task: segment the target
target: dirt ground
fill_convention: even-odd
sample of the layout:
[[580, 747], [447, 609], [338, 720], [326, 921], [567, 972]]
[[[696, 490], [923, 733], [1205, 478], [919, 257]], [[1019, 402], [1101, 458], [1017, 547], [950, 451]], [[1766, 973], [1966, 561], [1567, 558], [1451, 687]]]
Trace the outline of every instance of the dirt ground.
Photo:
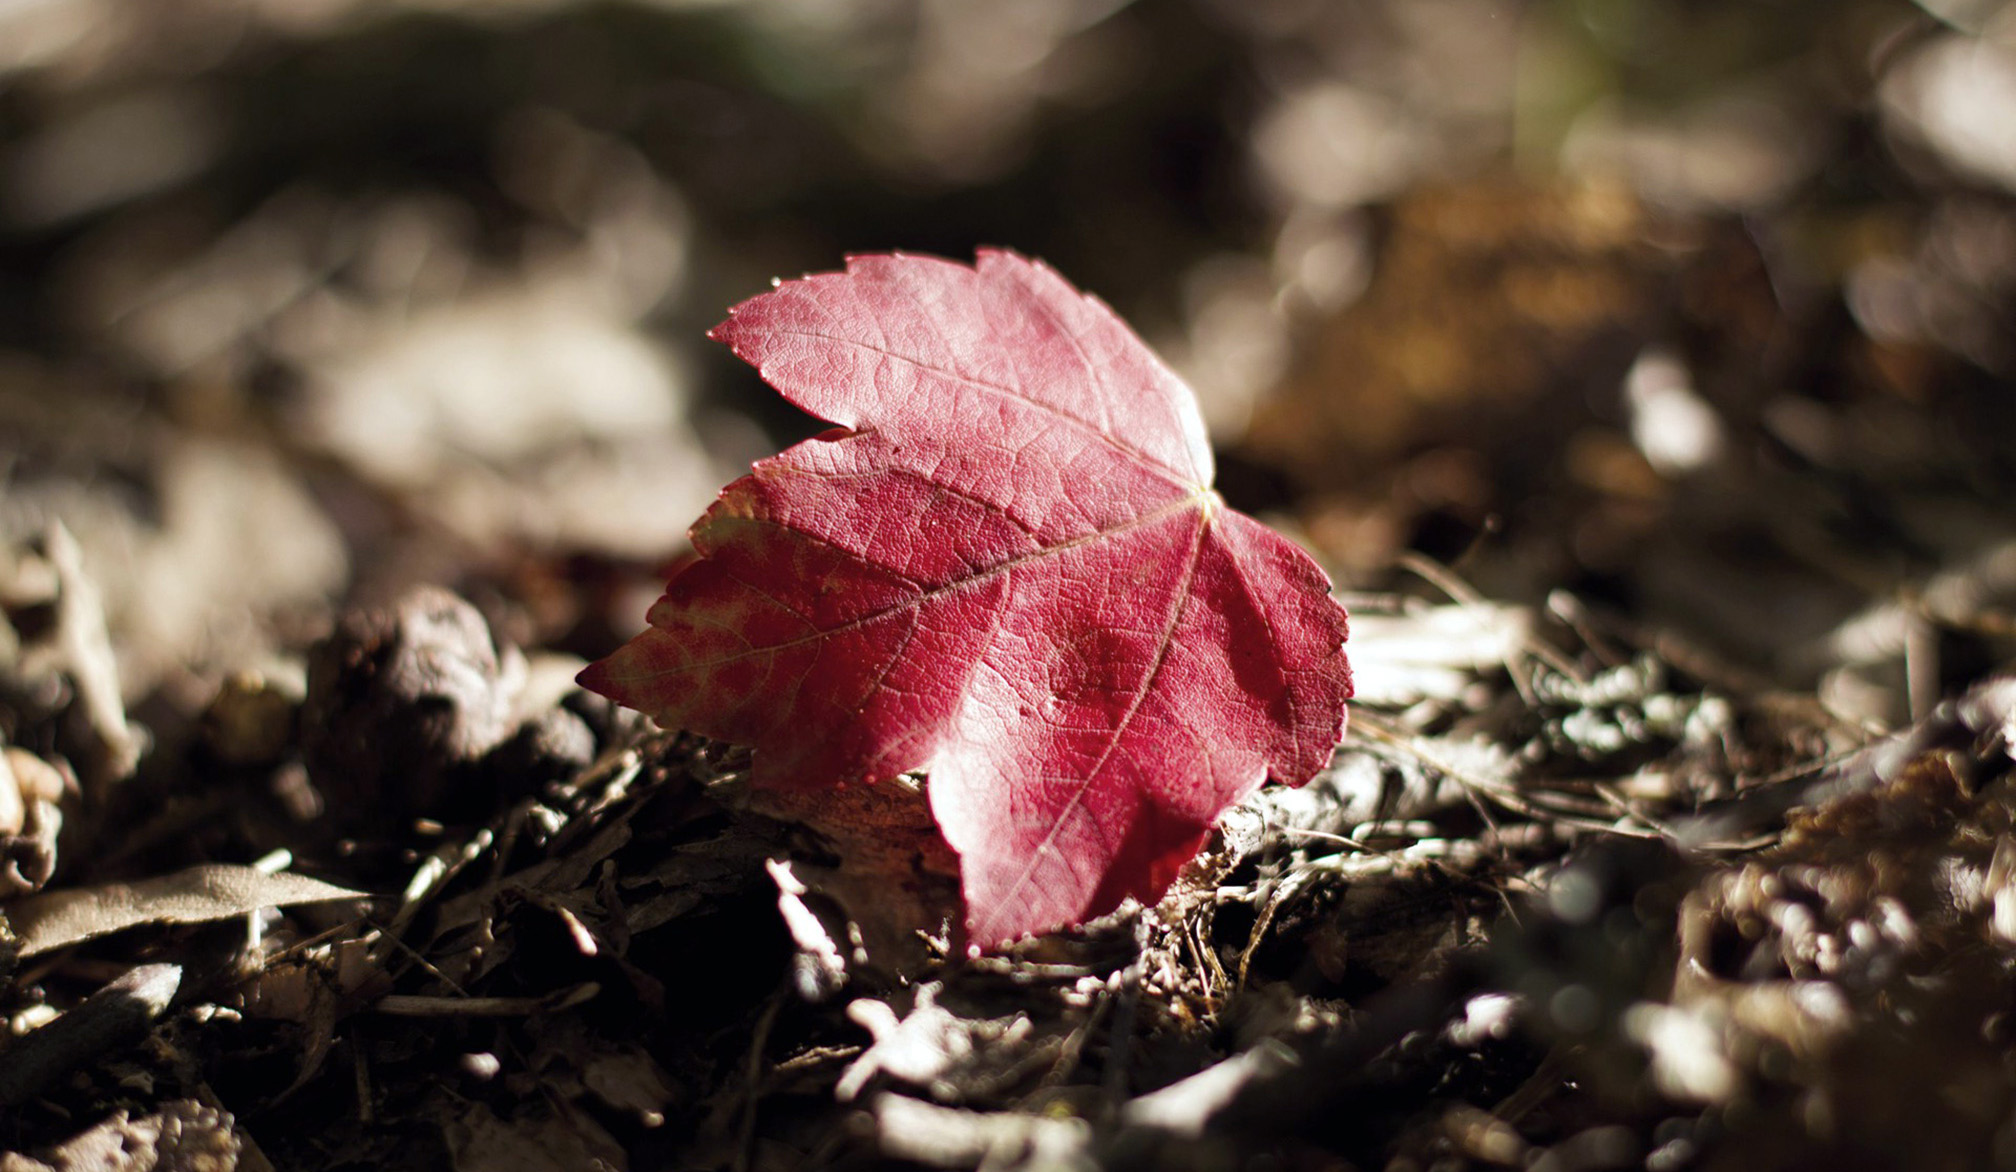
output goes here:
[[[1994, 0], [1351, 0], [778, 0], [589, 4], [558, 0], [44, 0], [0, 6], [0, 1143], [0, 1172], [52, 1169], [1435, 1169], [1966, 1169], [2016, 1163], [2016, 444], [2016, 9]], [[979, 958], [956, 946], [957, 862], [929, 821], [927, 775], [816, 798], [752, 790], [747, 750], [656, 727], [574, 686], [574, 673], [639, 629], [697, 514], [749, 462], [817, 431], [704, 335], [730, 304], [851, 253], [898, 248], [969, 259], [981, 244], [1037, 255], [1125, 316], [1199, 392], [1227, 498], [1305, 545], [1350, 607], [1357, 699], [1331, 767], [1301, 789], [1270, 786], [1229, 812], [1166, 898]]]

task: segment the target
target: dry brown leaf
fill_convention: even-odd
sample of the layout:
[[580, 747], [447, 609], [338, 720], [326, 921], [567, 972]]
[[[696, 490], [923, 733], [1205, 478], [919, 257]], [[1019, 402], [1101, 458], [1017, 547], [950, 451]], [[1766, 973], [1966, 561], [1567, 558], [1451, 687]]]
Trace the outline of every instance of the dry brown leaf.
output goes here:
[[111, 883], [42, 893], [10, 903], [5, 910], [21, 940], [21, 956], [30, 956], [144, 924], [190, 924], [221, 920], [263, 908], [366, 897], [363, 893], [296, 874], [270, 874], [243, 865], [207, 864], [133, 883]]

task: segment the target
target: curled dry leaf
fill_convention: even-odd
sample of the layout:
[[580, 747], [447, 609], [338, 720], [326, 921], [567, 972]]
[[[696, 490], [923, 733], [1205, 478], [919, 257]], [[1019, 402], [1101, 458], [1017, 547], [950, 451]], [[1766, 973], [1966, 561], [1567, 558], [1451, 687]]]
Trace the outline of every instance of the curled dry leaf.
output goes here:
[[740, 305], [715, 333], [796, 405], [841, 427], [768, 460], [728, 487], [690, 534], [699, 556], [675, 572], [641, 636], [582, 674], [583, 684], [673, 726], [753, 746], [756, 786], [814, 790], [928, 769], [932, 815], [959, 857], [970, 937], [983, 947], [1101, 915], [1129, 896], [1156, 900], [1223, 810], [1269, 778], [1300, 785], [1324, 765], [1341, 734], [1350, 687], [1345, 616], [1321, 570], [1293, 544], [1226, 505], [1212, 489], [1213, 459], [1193, 395], [1109, 309], [1041, 265], [1008, 252], [982, 251], [975, 267], [906, 255], [854, 257], [845, 272], [797, 279]]
[[12, 745], [0, 747], [0, 899], [41, 889], [54, 875], [58, 837], [64, 820], [58, 803], [71, 784], [62, 769], [23, 749]]
[[45, 535], [46, 552], [58, 576], [56, 653], [73, 685], [89, 733], [84, 746], [90, 758], [89, 774], [93, 782], [115, 781], [131, 776], [144, 749], [141, 737], [127, 721], [116, 661], [107, 629], [105, 610], [99, 586], [84, 567], [82, 550], [68, 529], [59, 521], [51, 523]]
[[436, 813], [478, 761], [513, 732], [512, 700], [525, 681], [525, 661], [512, 647], [500, 647], [479, 609], [443, 587], [423, 586], [408, 591], [388, 606], [353, 609], [341, 616], [334, 631], [311, 650], [300, 723], [304, 758], [310, 773], [338, 816], [354, 819], [419, 812]]

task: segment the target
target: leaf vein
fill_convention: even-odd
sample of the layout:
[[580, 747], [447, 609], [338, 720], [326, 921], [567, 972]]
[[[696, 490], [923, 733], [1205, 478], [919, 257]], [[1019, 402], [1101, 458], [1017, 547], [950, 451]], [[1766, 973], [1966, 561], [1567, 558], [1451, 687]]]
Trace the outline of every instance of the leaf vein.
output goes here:
[[1058, 407], [1028, 396], [1017, 388], [1007, 387], [926, 362], [865, 341], [801, 329], [780, 330], [779, 334], [867, 350], [937, 376], [1016, 401], [1065, 421], [1088, 433], [1127, 457], [1162, 474], [1177, 483], [1190, 486], [1188, 479], [1178, 470], [1121, 440], [1100, 424], [1077, 416]]
[[1011, 907], [1031, 880], [1040, 861], [1051, 849], [1069, 817], [1080, 805], [1114, 755], [1137, 714], [1161, 675], [1174, 642], [1175, 631], [1193, 598], [1196, 575], [1202, 559], [1205, 539], [1211, 528], [1210, 510], [1200, 510], [1189, 562], [1160, 635], [1155, 659], [1131, 698], [1128, 707], [1114, 727], [1100, 758], [1086, 774], [1052, 823], [1044, 839], [1029, 856], [1017, 878], [998, 900], [998, 906]]
[[[1181, 513], [1186, 508], [1200, 505], [1202, 494], [1181, 498], [1123, 524], [1038, 549], [937, 586], [920, 590], [915, 595], [828, 628], [814, 630], [808, 635], [774, 644], [752, 646], [749, 655], [782, 652], [817, 640], [865, 628], [889, 616], [920, 608], [939, 598], [973, 588], [1027, 565], [1080, 548], [1102, 539], [1112, 539]], [[775, 522], [769, 522], [803, 539], [820, 543], [858, 559], [857, 555], [829, 539]], [[738, 661], [749, 656], [737, 655], [705, 661], [692, 661], [682, 666], [687, 670], [697, 670]], [[917, 585], [914, 581], [890, 569], [891, 575], [903, 579], [906, 584]]]

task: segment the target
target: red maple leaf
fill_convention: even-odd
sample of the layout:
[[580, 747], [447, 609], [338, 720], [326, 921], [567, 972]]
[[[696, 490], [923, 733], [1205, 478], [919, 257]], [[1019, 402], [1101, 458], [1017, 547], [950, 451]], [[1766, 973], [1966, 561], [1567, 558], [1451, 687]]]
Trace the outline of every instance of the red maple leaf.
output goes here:
[[1269, 778], [1298, 786], [1324, 765], [1341, 735], [1350, 685], [1345, 618], [1322, 571], [1298, 548], [1218, 498], [1208, 440], [1191, 391], [1098, 299], [1079, 293], [1049, 268], [1006, 251], [981, 251], [975, 268], [917, 255], [855, 256], [844, 273], [807, 276], [740, 304], [714, 333], [794, 404], [840, 427], [755, 465], [691, 529], [697, 557], [675, 572], [638, 638], [581, 674], [584, 685], [672, 726], [754, 747], [754, 785], [821, 788], [927, 769], [932, 815], [959, 859], [971, 939], [986, 946], [1104, 914], [1129, 895], [1155, 902], [1221, 813]]

